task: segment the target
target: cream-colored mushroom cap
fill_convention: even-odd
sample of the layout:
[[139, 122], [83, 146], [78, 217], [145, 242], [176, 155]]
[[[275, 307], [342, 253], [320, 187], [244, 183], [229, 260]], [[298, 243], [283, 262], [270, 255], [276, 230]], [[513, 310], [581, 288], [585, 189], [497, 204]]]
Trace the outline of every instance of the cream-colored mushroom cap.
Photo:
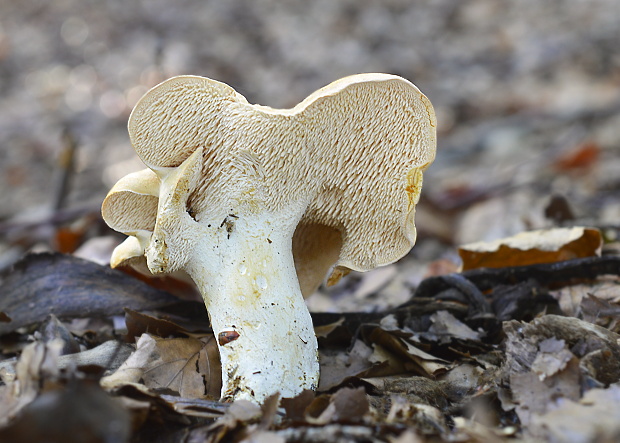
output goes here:
[[159, 197], [159, 185], [160, 181], [156, 174], [150, 169], [145, 169], [128, 175], [119, 180], [108, 193], [102, 205], [102, 215], [105, 222], [113, 229], [130, 236], [114, 250], [110, 264], [114, 268], [121, 266], [130, 266], [143, 273], [147, 270], [144, 254], [155, 226]]
[[[304, 294], [315, 289], [332, 264], [344, 269], [364, 271], [396, 261], [408, 252], [415, 241], [414, 211], [422, 185], [422, 173], [434, 159], [436, 142], [434, 113], [431, 103], [413, 84], [399, 77], [386, 74], [363, 74], [347, 77], [318, 90], [292, 109], [277, 109], [251, 104], [227, 85], [207, 78], [186, 76], [172, 78], [151, 89], [137, 104], [129, 118], [130, 141], [145, 164], [162, 176], [185, 161], [196, 149], [202, 149], [201, 172], [187, 200], [187, 210], [197, 221], [225, 219], [232, 211], [258, 212], [262, 211], [277, 212], [294, 205], [303, 206], [303, 214], [298, 222], [293, 244], [296, 268]], [[144, 212], [154, 221], [154, 213], [150, 210]]]

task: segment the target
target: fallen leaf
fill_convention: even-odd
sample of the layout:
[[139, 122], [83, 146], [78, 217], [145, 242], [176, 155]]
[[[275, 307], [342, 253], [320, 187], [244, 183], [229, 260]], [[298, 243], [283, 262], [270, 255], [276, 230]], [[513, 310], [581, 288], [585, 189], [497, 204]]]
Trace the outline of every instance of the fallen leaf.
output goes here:
[[206, 418], [218, 418], [222, 416], [228, 408], [229, 405], [218, 401], [204, 399], [202, 398], [188, 398], [164, 394], [157, 396], [169, 405], [177, 412], [186, 416]]
[[345, 319], [344, 317], [340, 317], [338, 320], [329, 324], [314, 327], [315, 335], [319, 338], [324, 338], [328, 336], [332, 332], [344, 323]]
[[362, 421], [364, 417], [369, 411], [369, 405], [364, 388], [342, 388], [334, 394], [330, 396], [329, 403], [319, 416], [315, 418], [310, 416], [306, 416], [306, 420], [311, 424], [322, 425], [335, 422], [344, 423], [353, 423]]
[[307, 407], [312, 403], [316, 395], [314, 391], [306, 389], [294, 398], [284, 398], [281, 400], [281, 404], [285, 411], [288, 419], [299, 421], [305, 420], [306, 412]]
[[103, 387], [110, 390], [119, 388], [126, 384], [136, 384], [141, 382], [148, 388], [154, 390], [164, 390], [178, 393], [181, 397], [194, 398], [219, 398], [221, 387], [221, 369], [217, 347], [212, 334], [201, 339], [191, 338], [181, 338], [163, 339], [154, 337], [148, 334], [143, 334], [137, 342], [136, 350], [115, 373], [102, 379], [101, 383]]
[[225, 414], [214, 423], [208, 427], [210, 434], [209, 443], [217, 443], [221, 441], [226, 437], [234, 433], [239, 435], [240, 438], [230, 440], [238, 441], [247, 435], [247, 429], [248, 425], [255, 424], [261, 418], [262, 412], [260, 407], [255, 403], [245, 400], [237, 400], [231, 404]]
[[432, 324], [427, 332], [438, 335], [440, 343], [449, 343], [454, 338], [458, 338], [466, 340], [480, 341], [480, 334], [477, 332], [472, 330], [470, 327], [463, 323], [447, 311], [439, 311], [430, 316]]
[[420, 375], [435, 376], [446, 371], [452, 366], [450, 362], [434, 356], [422, 350], [411, 342], [411, 340], [403, 337], [399, 337], [394, 331], [387, 331], [377, 327], [371, 333], [369, 339], [370, 341], [379, 345], [400, 357], [403, 361], [406, 369]]
[[537, 415], [543, 414], [554, 408], [556, 401], [561, 398], [579, 400], [581, 390], [579, 364], [578, 359], [573, 356], [565, 365], [565, 368], [542, 380], [536, 372], [517, 373], [510, 376], [510, 384], [514, 401], [517, 405], [515, 410], [522, 424], [527, 427]]
[[538, 375], [540, 381], [544, 381], [548, 377], [552, 376], [565, 369], [574, 356], [566, 347], [564, 340], [558, 340], [554, 338], [549, 338], [539, 343], [539, 352], [536, 357], [531, 366], [531, 370]]
[[544, 414], [532, 417], [532, 423], [528, 430], [528, 434], [544, 441], [549, 441], [569, 443], [610, 442], [617, 441], [620, 434], [620, 386], [611, 386], [607, 389], [593, 389], [586, 392], [583, 398], [577, 402], [569, 400], [559, 400], [556, 407]]
[[57, 317], [52, 314], [44, 323], [41, 328], [41, 337], [43, 341], [48, 342], [52, 340], [59, 340], [64, 344], [60, 355], [73, 354], [80, 351], [80, 347], [75, 338], [67, 328]]
[[182, 327], [170, 321], [164, 319], [160, 319], [146, 314], [140, 313], [131, 309], [125, 309], [125, 323], [127, 327], [126, 342], [134, 342], [136, 337], [139, 337], [146, 333], [160, 337], [165, 338], [172, 336], [178, 336], [187, 337], [189, 333]]
[[592, 167], [598, 160], [600, 156], [601, 150], [600, 146], [594, 142], [590, 141], [575, 147], [559, 156], [555, 161], [555, 167], [561, 171], [577, 171], [582, 172], [582, 171]]
[[567, 349], [580, 360], [579, 365], [582, 375], [605, 385], [620, 381], [620, 335], [601, 327], [576, 318], [551, 315], [547, 315], [536, 319], [528, 324], [514, 321], [504, 322], [504, 331], [507, 336], [506, 345], [506, 360], [504, 368], [507, 374], [523, 373], [531, 371], [533, 364], [539, 356], [541, 343], [545, 343], [549, 339], [563, 340]]
[[11, 383], [0, 387], [0, 426], [6, 425], [25, 407], [33, 401], [37, 396], [45, 379], [54, 380], [58, 375], [59, 371], [57, 361], [63, 345], [62, 342], [53, 340], [47, 343], [39, 342], [34, 342], [25, 347], [15, 366], [15, 376]]
[[56, 442], [71, 443], [94, 442], [116, 442], [121, 443], [129, 441], [131, 430], [131, 418], [119, 400], [110, 396], [94, 383], [83, 380], [74, 380], [66, 386], [60, 386], [43, 392], [23, 409], [18, 417], [10, 425], [0, 431], [0, 442]]
[[366, 345], [360, 340], [356, 340], [353, 346], [349, 352], [339, 351], [334, 353], [330, 353], [319, 350], [320, 356], [319, 360], [320, 364], [320, 372], [319, 391], [325, 391], [342, 383], [346, 378], [358, 375], [372, 367], [373, 363], [368, 360], [373, 352], [371, 348]]
[[478, 268], [496, 268], [558, 262], [573, 259], [600, 255], [602, 244], [602, 237], [599, 230], [591, 228], [579, 227], [573, 227], [523, 232], [514, 236], [489, 242], [479, 242], [461, 246], [458, 251], [463, 263], [463, 271]]
[[11, 318], [11, 323], [0, 323], [0, 335], [12, 332], [22, 327], [34, 325], [42, 322], [52, 313], [59, 318], [107, 317], [122, 314], [125, 308], [136, 309], [152, 309], [177, 303], [178, 299], [167, 293], [155, 289], [121, 272], [81, 259], [66, 255], [45, 253], [28, 255], [0, 277], [0, 310]]

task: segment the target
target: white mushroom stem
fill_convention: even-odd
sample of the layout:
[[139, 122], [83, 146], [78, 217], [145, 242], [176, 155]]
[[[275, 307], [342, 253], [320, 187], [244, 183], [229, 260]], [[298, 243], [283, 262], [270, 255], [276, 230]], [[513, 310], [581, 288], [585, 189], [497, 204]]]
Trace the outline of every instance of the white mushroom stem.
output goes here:
[[223, 378], [222, 399], [246, 399], [260, 403], [278, 389], [283, 397], [295, 396], [305, 389], [314, 389], [318, 386], [319, 370], [317, 351], [318, 346], [309, 312], [304, 302], [295, 273], [291, 244], [292, 232], [276, 230], [275, 215], [229, 216], [225, 224], [205, 228], [205, 223], [198, 223], [203, 234], [185, 268], [196, 283], [203, 296], [219, 346]]
[[[307, 206], [307, 202], [298, 202], [276, 212], [266, 210], [263, 201], [249, 197], [230, 200], [239, 202], [236, 208], [211, 214], [198, 221], [194, 220], [187, 211], [187, 198], [199, 171], [202, 154], [200, 148], [177, 168], [157, 170], [161, 180], [157, 222], [149, 245], [145, 251], [149, 268], [153, 273], [173, 271], [182, 268], [192, 277], [203, 297], [219, 347], [222, 367], [222, 399], [244, 399], [260, 403], [277, 391], [284, 397], [292, 397], [307, 389], [314, 389], [318, 386], [319, 369], [317, 353], [318, 347], [310, 315], [303, 298], [295, 269], [292, 248], [293, 233]], [[243, 186], [239, 184], [237, 191], [242, 192]]]

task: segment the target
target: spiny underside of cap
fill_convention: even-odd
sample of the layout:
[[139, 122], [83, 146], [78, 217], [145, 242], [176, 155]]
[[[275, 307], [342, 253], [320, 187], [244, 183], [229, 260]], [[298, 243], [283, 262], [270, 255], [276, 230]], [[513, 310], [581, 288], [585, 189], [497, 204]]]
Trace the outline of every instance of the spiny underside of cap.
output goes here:
[[102, 205], [102, 216], [106, 223], [115, 230], [133, 236], [137, 231], [154, 231], [157, 214], [159, 195], [159, 179], [151, 169], [145, 169], [128, 175], [119, 180], [109, 192]]
[[[342, 79], [316, 92], [293, 109], [279, 110], [250, 104], [229, 86], [206, 78], [187, 76], [173, 78], [154, 88], [136, 105], [129, 122], [130, 136], [136, 151], [147, 165], [155, 170], [178, 166], [196, 149], [203, 148], [202, 175], [187, 204], [197, 220], [224, 218], [233, 209], [243, 207], [276, 212], [292, 202], [303, 201], [307, 208], [299, 226], [322, 226], [340, 233], [340, 240], [323, 238], [324, 260], [337, 258], [337, 266], [363, 271], [398, 260], [409, 251], [415, 240], [413, 214], [422, 184], [422, 173], [433, 160], [435, 153], [435, 116], [430, 102], [414, 85], [399, 77], [382, 74], [366, 74]], [[294, 256], [303, 257], [303, 251], [297, 250]], [[296, 242], [298, 249], [309, 242]]]

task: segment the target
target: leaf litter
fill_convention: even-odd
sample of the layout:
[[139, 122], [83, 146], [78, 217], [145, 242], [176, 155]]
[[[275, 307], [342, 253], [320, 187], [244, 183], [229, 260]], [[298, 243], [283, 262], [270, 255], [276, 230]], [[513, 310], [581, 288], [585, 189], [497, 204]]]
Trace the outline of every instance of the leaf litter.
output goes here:
[[[269, 398], [261, 407], [245, 402], [219, 403], [221, 380], [218, 352], [205, 312], [197, 313], [194, 302], [164, 296], [148, 299], [154, 289], [141, 282], [132, 282], [130, 298], [126, 288], [118, 288], [119, 277], [95, 268], [65, 282], [55, 301], [63, 308], [58, 317], [34, 309], [25, 320], [11, 297], [34, 297], [26, 274], [1, 289], [8, 322], [20, 317], [18, 327], [9, 327], [1, 338], [4, 361], [0, 362], [1, 432], [17, 440], [31, 435], [23, 423], [49, 411], [39, 404], [45, 400], [66, 408], [65, 401], [99, 403], [111, 428], [83, 417], [91, 435], [117, 438], [121, 441], [150, 441], [156, 434], [160, 441], [425, 441], [506, 441], [517, 438], [583, 442], [618, 436], [617, 419], [594, 420], [606, 405], [617, 404], [620, 375], [620, 336], [611, 330], [619, 309], [617, 292], [612, 290], [618, 277], [613, 257], [604, 256], [515, 267], [499, 266], [429, 277], [421, 282], [406, 303], [377, 313], [312, 314], [320, 341], [321, 383], [317, 392], [307, 391], [292, 399]], [[109, 305], [78, 315], [86, 325], [108, 324], [101, 332], [74, 324], [72, 317], [85, 299], [74, 295], [82, 291], [83, 279], [96, 280], [109, 292]], [[63, 276], [46, 276], [66, 270], [52, 265], [73, 260], [70, 256], [34, 256], [25, 257], [23, 267], [45, 264], [47, 271], [39, 273], [38, 281], [55, 281]], [[578, 288], [582, 295], [566, 303], [567, 291]], [[567, 426], [567, 416], [580, 416]], [[571, 312], [563, 312], [561, 306], [573, 306]]]

